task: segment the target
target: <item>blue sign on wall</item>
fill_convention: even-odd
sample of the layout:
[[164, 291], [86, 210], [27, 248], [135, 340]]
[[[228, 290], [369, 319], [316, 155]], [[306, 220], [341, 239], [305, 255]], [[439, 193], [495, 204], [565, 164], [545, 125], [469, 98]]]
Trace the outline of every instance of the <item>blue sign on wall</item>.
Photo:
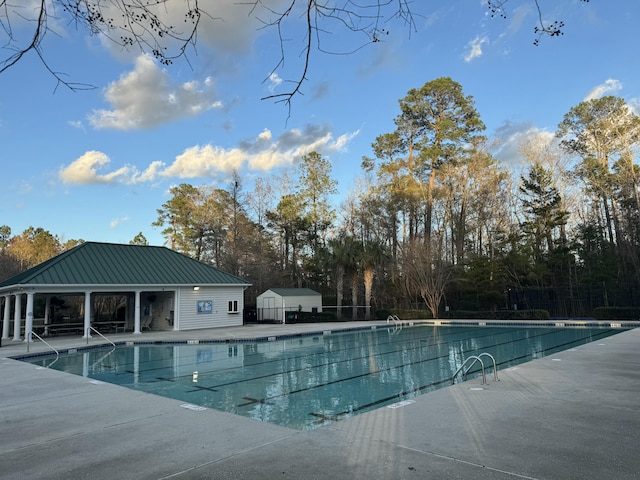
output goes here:
[[213, 304], [212, 300], [198, 300], [197, 305], [197, 313], [200, 314], [212, 314], [213, 310]]

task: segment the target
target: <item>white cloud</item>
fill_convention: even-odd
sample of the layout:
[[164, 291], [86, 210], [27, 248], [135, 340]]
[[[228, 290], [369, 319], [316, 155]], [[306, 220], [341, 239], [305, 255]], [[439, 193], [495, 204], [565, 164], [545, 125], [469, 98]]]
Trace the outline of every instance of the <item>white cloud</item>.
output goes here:
[[165, 165], [164, 162], [158, 161], [154, 161], [141, 173], [137, 173], [131, 177], [132, 183], [152, 182], [159, 176]]
[[133, 172], [131, 168], [126, 166], [112, 172], [105, 174], [99, 174], [98, 170], [107, 166], [110, 162], [109, 157], [104, 153], [97, 151], [89, 151], [80, 157], [67, 166], [60, 169], [59, 173], [59, 177], [64, 183], [77, 184], [101, 184], [118, 183], [122, 181], [127, 181], [131, 176]]
[[402, 68], [407, 59], [403, 55], [399, 38], [393, 38], [391, 39], [376, 43], [374, 48], [370, 50], [366, 58], [357, 68], [357, 73], [366, 77], [373, 75], [380, 71], [398, 69]]
[[130, 219], [129, 218], [125, 216], [125, 217], [113, 219], [109, 224], [109, 226], [112, 230], [113, 229], [117, 227], [122, 223], [126, 222]]
[[607, 95], [619, 91], [624, 87], [620, 81], [613, 79], [607, 79], [604, 83], [597, 86], [592, 89], [587, 95], [584, 99], [584, 101], [589, 101], [595, 99], [601, 98]]
[[551, 142], [555, 140], [555, 133], [540, 129], [532, 124], [524, 122], [518, 123], [507, 121], [496, 130], [495, 135], [499, 142], [499, 144], [493, 153], [496, 158], [505, 164], [517, 169], [522, 166], [524, 159], [520, 150], [523, 143], [527, 140], [536, 137], [540, 138], [546, 142]]
[[[279, 11], [279, 5], [283, 4], [285, 0], [263, 0], [256, 6], [249, 4], [240, 4], [235, 0], [215, 0], [199, 6], [201, 14], [198, 21], [197, 36], [198, 50], [211, 49], [221, 54], [237, 55], [248, 51], [256, 38], [262, 34], [262, 29], [274, 11]], [[126, 49], [102, 35], [99, 38], [103, 46], [109, 50], [116, 57], [125, 58], [132, 53], [139, 52], [139, 47], [144, 46], [149, 52], [154, 45], [155, 40], [159, 40], [168, 57], [178, 55], [193, 27], [190, 2], [181, 1], [146, 2], [145, 8], [149, 9], [165, 26], [174, 26], [174, 35], [164, 35], [160, 38], [151, 35], [152, 29], [149, 21], [142, 20], [134, 26], [139, 42]], [[101, 2], [101, 14], [106, 18], [120, 18], [122, 14], [120, 2]], [[127, 29], [122, 29], [116, 23], [116, 28], [110, 34], [112, 38], [131, 37], [131, 32]], [[195, 51], [187, 48], [186, 52], [187, 56]]]
[[20, 186], [19, 190], [21, 194], [28, 194], [32, 192], [33, 190], [33, 185], [25, 181], [21, 183]]
[[278, 75], [275, 71], [269, 75], [268, 80], [269, 80], [269, 84], [268, 88], [270, 92], [274, 92], [275, 90], [283, 81]]
[[[200, 7], [207, 15], [201, 15], [198, 33], [198, 46], [206, 45], [220, 52], [235, 54], [247, 51], [255, 39], [260, 35], [265, 24], [273, 16], [273, 12], [281, 11], [280, 6], [288, 2], [284, 0], [263, 0], [256, 8], [249, 2], [245, 4], [240, 3], [236, 0], [216, 0]], [[166, 2], [179, 5], [177, 13], [172, 13], [173, 21], [177, 22], [183, 22], [184, 2]]]
[[483, 53], [482, 48], [483, 44], [490, 42], [487, 36], [480, 37], [478, 36], [471, 41], [467, 45], [469, 49], [468, 53], [464, 57], [465, 62], [469, 63], [474, 59], [480, 57]]
[[325, 81], [321, 81], [323, 82], [316, 83], [313, 88], [313, 92], [312, 97], [315, 100], [321, 99], [328, 95], [329, 91], [329, 82]]
[[283, 132], [280, 136], [274, 139], [271, 130], [265, 129], [254, 138], [241, 142], [235, 147], [228, 149], [212, 145], [196, 146], [188, 148], [168, 166], [163, 162], [154, 161], [142, 172], [131, 166], [126, 166], [111, 172], [100, 174], [99, 170], [107, 168], [111, 160], [106, 154], [96, 151], [87, 152], [67, 166], [60, 169], [59, 176], [63, 182], [73, 184], [106, 184], [110, 183], [131, 184], [156, 181], [161, 178], [216, 178], [219, 173], [226, 173], [246, 167], [250, 169], [263, 171], [294, 164], [304, 155], [314, 151], [324, 154], [345, 150], [349, 142], [358, 135], [359, 131], [347, 133], [334, 138], [327, 126], [309, 125], [303, 129], [294, 129]]
[[230, 172], [240, 167], [246, 158], [246, 154], [237, 148], [227, 150], [217, 147], [209, 145], [197, 146], [186, 149], [181, 155], [177, 156], [174, 162], [169, 167], [158, 173], [165, 177], [193, 178], [204, 177], [215, 177], [218, 172]]
[[520, 31], [525, 23], [530, 13], [532, 13], [532, 6], [528, 4], [517, 6], [509, 16], [508, 33], [511, 35], [513, 35]]
[[[249, 151], [255, 151], [248, 159], [248, 166], [254, 170], [267, 170], [285, 165], [292, 165], [303, 156], [313, 151], [326, 154], [331, 152], [344, 150], [348, 142], [357, 135], [358, 131], [342, 135], [335, 140], [327, 126], [309, 125], [304, 130], [294, 129], [285, 132], [273, 142], [270, 133], [267, 129], [260, 135], [255, 143], [245, 142], [244, 146]], [[272, 143], [266, 143], [266, 139]]]
[[154, 127], [183, 118], [194, 117], [210, 109], [220, 107], [221, 103], [215, 98], [211, 79], [206, 79], [203, 85], [194, 81], [180, 84], [173, 81], [166, 71], [158, 67], [155, 61], [150, 56], [142, 55], [136, 61], [134, 70], [121, 76], [117, 81], [110, 83], [105, 92], [105, 98], [113, 108], [109, 110], [99, 110], [90, 115], [89, 120], [94, 127], [127, 130]]
[[631, 109], [634, 114], [639, 115], [640, 115], [640, 98], [633, 98], [629, 100], [628, 99], [627, 103]]

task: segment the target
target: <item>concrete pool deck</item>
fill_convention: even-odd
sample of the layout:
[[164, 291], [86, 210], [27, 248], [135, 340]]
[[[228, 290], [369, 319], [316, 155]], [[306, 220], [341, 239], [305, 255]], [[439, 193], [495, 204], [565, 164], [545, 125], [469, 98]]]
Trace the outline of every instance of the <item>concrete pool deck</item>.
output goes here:
[[[0, 349], [0, 479], [8, 479], [296, 479], [558, 479], [636, 479], [640, 477], [640, 331], [636, 328], [592, 343], [501, 371], [497, 383], [490, 374], [486, 386], [478, 378], [422, 395], [400, 408], [382, 408], [308, 432], [293, 430], [210, 409], [185, 409], [184, 402], [151, 395], [10, 359], [26, 353], [26, 344], [4, 340]], [[346, 322], [337, 324], [257, 325], [185, 332], [152, 332], [106, 335], [115, 342], [204, 340], [208, 339], [235, 340], [356, 328], [384, 322]], [[86, 347], [87, 340], [77, 337], [46, 339], [57, 349]], [[47, 351], [48, 346], [36, 341], [30, 345], [30, 353]], [[105, 343], [95, 335], [89, 345]]]

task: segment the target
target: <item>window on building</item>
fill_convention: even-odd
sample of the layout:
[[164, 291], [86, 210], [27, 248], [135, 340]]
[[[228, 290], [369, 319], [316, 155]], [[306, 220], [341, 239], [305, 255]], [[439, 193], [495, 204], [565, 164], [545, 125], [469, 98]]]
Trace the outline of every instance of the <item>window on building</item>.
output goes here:
[[238, 302], [237, 300], [235, 301], [229, 301], [228, 304], [228, 312], [233, 313], [237, 313], [238, 311]]

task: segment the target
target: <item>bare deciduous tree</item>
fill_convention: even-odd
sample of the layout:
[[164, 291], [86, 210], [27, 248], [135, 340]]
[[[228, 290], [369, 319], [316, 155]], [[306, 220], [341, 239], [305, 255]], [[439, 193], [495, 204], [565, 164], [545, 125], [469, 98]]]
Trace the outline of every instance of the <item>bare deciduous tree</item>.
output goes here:
[[445, 294], [445, 289], [451, 280], [453, 272], [451, 265], [446, 265], [436, 253], [440, 250], [436, 248], [429, 248], [421, 241], [414, 239], [406, 244], [403, 252], [405, 281], [405, 286], [410, 296], [417, 295], [422, 299], [434, 318], [438, 318], [438, 311]]
[[68, 23], [80, 28], [86, 28], [91, 34], [103, 36], [115, 44], [125, 48], [137, 46], [144, 52], [152, 54], [161, 63], [167, 65], [184, 56], [189, 45], [195, 46], [200, 19], [204, 13], [200, 8], [198, 0], [186, 0], [181, 8], [183, 20], [178, 27], [168, 21], [176, 16], [166, 14], [176, 0], [49, 0], [40, 0], [24, 3], [13, 3], [8, 0], [0, 0], [0, 38], [4, 37], [2, 51], [4, 55], [0, 57], [0, 74], [20, 62], [27, 53], [35, 53], [46, 69], [57, 81], [57, 85], [63, 85], [73, 90], [90, 89], [94, 86], [69, 81], [51, 67], [43, 52], [43, 43], [47, 35], [58, 35], [56, 24]]
[[[553, 37], [564, 35], [563, 29], [565, 26], [564, 21], [558, 20], [548, 21], [544, 19], [542, 9], [538, 0], [533, 0], [538, 14], [538, 21], [534, 29], [535, 38], [533, 44], [538, 46], [542, 37], [546, 36]], [[505, 6], [510, 0], [487, 0], [487, 6], [492, 17], [497, 16], [503, 18], [507, 18]], [[579, 0], [584, 3], [588, 3], [590, 0]]]
[[[0, 74], [17, 64], [29, 53], [34, 53], [57, 82], [56, 87], [63, 85], [73, 90], [92, 89], [92, 85], [70, 81], [50, 64], [43, 50], [45, 39], [51, 35], [59, 35], [64, 25], [71, 25], [107, 39], [113, 44], [124, 49], [136, 48], [143, 52], [151, 54], [162, 64], [169, 65], [179, 58], [186, 58], [189, 47], [195, 48], [203, 17], [223, 21], [225, 5], [207, 3], [205, 12], [202, 0], [33, 0], [17, 2], [0, 0]], [[246, 9], [247, 15], [257, 18], [263, 29], [276, 30], [281, 57], [275, 61], [271, 75], [282, 69], [286, 58], [302, 58], [292, 78], [285, 79], [288, 89], [262, 98], [286, 103], [290, 108], [293, 97], [302, 94], [314, 51], [336, 55], [348, 55], [370, 44], [381, 42], [389, 33], [390, 24], [399, 23], [411, 33], [417, 30], [414, 14], [415, 3], [408, 0], [243, 0], [239, 0], [234, 6]], [[516, 2], [533, 1], [538, 11], [539, 21], [535, 31], [535, 45], [544, 36], [560, 36], [564, 25], [562, 21], [547, 22], [543, 18], [539, 0], [515, 0]], [[487, 5], [492, 16], [507, 17], [506, 0], [489, 0]], [[356, 40], [344, 43], [344, 37], [337, 37], [336, 32], [354, 33]]]

